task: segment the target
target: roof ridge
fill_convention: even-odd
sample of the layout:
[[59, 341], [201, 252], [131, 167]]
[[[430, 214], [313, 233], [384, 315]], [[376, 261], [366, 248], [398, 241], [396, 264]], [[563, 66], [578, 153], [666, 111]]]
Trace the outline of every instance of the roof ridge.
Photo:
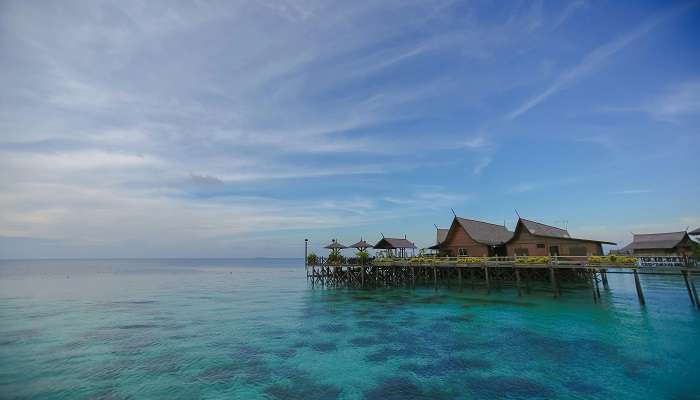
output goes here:
[[506, 229], [507, 229], [504, 225], [496, 224], [488, 222], [478, 220], [467, 218], [465, 218], [457, 216], [456, 218], [474, 222], [484, 223], [485, 224], [492, 225]]
[[550, 225], [540, 222], [523, 218], [522, 217], [519, 219], [526, 221], [554, 228], [563, 230], [568, 232], [568, 229], [562, 228], [554, 225]]
[[633, 233], [633, 235], [659, 235], [664, 234], [681, 233], [685, 233], [688, 231], [674, 231], [670, 232], [666, 232], [650, 233]]

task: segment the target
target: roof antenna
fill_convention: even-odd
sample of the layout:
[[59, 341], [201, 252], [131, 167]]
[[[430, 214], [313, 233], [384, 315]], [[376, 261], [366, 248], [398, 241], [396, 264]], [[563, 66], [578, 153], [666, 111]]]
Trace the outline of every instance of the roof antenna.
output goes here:
[[521, 217], [517, 210], [518, 209], [514, 209], [516, 214], [520, 220]]
[[380, 234], [382, 237], [383, 239], [385, 237], [381, 231]]
[[451, 208], [451, 210], [455, 218], [457, 217], [457, 216], [453, 208]]

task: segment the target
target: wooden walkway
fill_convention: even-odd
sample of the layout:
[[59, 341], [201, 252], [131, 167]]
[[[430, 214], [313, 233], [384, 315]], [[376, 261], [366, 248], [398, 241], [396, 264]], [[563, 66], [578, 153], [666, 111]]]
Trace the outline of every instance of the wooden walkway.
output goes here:
[[456, 258], [372, 260], [362, 265], [355, 259], [345, 260], [341, 263], [329, 263], [322, 258], [316, 265], [306, 265], [307, 277], [313, 287], [356, 288], [368, 288], [432, 286], [436, 290], [441, 287], [462, 289], [466, 286], [471, 288], [482, 287], [489, 293], [494, 289], [506, 287], [514, 287], [520, 296], [529, 292], [536, 285], [545, 284], [555, 298], [561, 296], [561, 284], [570, 284], [579, 287], [587, 287], [591, 292], [593, 301], [597, 303], [600, 298], [600, 287], [608, 288], [608, 273], [632, 275], [640, 305], [646, 303], [639, 275], [661, 275], [682, 276], [691, 302], [700, 311], [700, 304], [692, 275], [700, 273], [700, 269], [692, 267], [679, 268], [674, 271], [658, 272], [639, 271], [635, 264], [603, 263], [590, 263], [586, 257], [551, 257], [547, 263], [534, 263], [507, 257], [499, 257], [471, 263], [465, 263]]

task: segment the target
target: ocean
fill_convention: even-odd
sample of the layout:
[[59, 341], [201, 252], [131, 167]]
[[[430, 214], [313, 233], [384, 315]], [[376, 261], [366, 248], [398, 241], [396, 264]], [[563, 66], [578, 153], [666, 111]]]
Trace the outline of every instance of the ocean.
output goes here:
[[545, 287], [519, 298], [513, 288], [498, 291], [419, 288], [363, 290], [311, 288], [306, 279], [302, 259], [160, 260], [64, 260], [0, 261], [0, 399], [305, 399], [700, 399], [700, 312], [691, 306], [681, 277], [641, 276], [648, 305], [639, 306], [631, 276], [610, 275], [610, 290], [604, 290], [600, 304], [593, 304], [590, 291], [564, 287], [561, 298], [554, 299]]

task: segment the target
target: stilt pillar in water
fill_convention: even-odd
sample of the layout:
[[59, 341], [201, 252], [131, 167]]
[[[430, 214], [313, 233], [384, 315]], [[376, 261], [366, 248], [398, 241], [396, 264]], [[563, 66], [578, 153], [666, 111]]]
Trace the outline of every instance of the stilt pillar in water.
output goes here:
[[592, 270], [588, 270], [589, 274], [588, 273], [589, 279], [589, 281], [591, 285], [592, 295], [594, 303], [597, 303], [598, 298], [594, 282], [594, 276], [593, 278], [594, 271]]
[[593, 275], [595, 283], [595, 287], [597, 296], [600, 300], [600, 295], [599, 284], [597, 274], [598, 271], [594, 270]]
[[438, 287], [437, 280], [437, 268], [435, 267], [433, 267], [433, 272], [434, 284], [434, 288], [436, 292]]
[[695, 287], [691, 271], [687, 271], [688, 277], [688, 279], [693, 296], [695, 303], [697, 308], [700, 309], [700, 300], [698, 299], [698, 295]]
[[639, 275], [636, 268], [633, 271], [635, 281], [635, 285], [640, 305], [645, 305], [645, 301], [639, 277]]
[[462, 288], [462, 268], [457, 267], [459, 268], [457, 269], [458, 273], [458, 281], [459, 289], [461, 292]]
[[549, 269], [550, 271], [550, 275], [551, 285], [553, 293], [553, 297], [556, 298], [558, 297], [557, 284], [556, 280], [556, 276], [554, 268], [550, 267]]
[[607, 271], [608, 270], [604, 269], [600, 271], [601, 273], [601, 277], [604, 289], [609, 289], [608, 281], [607, 276]]
[[490, 294], [491, 288], [490, 280], [489, 275], [489, 271], [488, 266], [485, 266], [484, 268], [486, 285], [487, 287], [487, 293]]
[[470, 268], [470, 282], [471, 288], [473, 291], [475, 287], [474, 278], [474, 269], [472, 268]]
[[692, 292], [690, 286], [688, 276], [688, 272], [686, 269], [685, 271], [681, 271], [682, 276], [683, 276], [687, 291], [689, 297], [692, 305], [696, 306], [696, 303]]
[[515, 268], [516, 285], [517, 287], [518, 292], [518, 296], [522, 296], [521, 283], [520, 278], [520, 274], [518, 268]]

